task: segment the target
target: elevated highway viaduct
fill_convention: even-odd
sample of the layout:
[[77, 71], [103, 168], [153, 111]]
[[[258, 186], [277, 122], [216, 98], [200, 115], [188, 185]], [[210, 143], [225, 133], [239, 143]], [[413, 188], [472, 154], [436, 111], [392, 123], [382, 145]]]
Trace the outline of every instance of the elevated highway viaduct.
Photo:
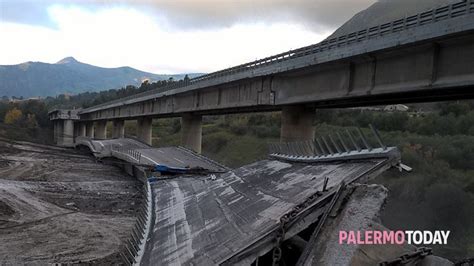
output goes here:
[[[171, 117], [182, 117], [182, 144], [196, 151], [201, 152], [202, 116], [247, 112], [282, 111], [281, 141], [308, 140], [313, 138], [312, 122], [316, 108], [361, 106], [365, 105], [470, 98], [474, 97], [474, 0], [459, 2], [356, 32], [302, 48], [177, 83], [170, 86], [80, 110], [74, 124], [78, 129], [63, 134], [74, 134], [102, 139], [106, 137], [106, 121], [113, 121], [112, 138], [124, 137], [124, 120], [138, 120], [138, 136], [142, 141], [151, 144], [152, 119]], [[49, 114], [54, 121], [54, 111]]]

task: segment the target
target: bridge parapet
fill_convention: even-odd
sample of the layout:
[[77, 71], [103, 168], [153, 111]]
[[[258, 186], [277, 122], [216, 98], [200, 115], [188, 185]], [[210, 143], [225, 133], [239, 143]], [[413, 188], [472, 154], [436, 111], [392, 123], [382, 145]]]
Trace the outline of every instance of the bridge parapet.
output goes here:
[[[229, 83], [237, 80], [253, 78], [292, 70], [310, 65], [319, 64], [352, 56], [358, 53], [366, 53], [374, 50], [387, 48], [383, 41], [374, 48], [350, 49], [348, 46], [370, 40], [378, 39], [387, 35], [420, 28], [420, 34], [427, 38], [435, 38], [436, 34], [427, 34], [431, 29], [427, 29], [426, 26], [435, 23], [457, 18], [474, 13], [474, 0], [466, 0], [433, 9], [376, 26], [364, 29], [341, 36], [325, 40], [319, 43], [307, 46], [243, 64], [204, 75], [187, 80], [174, 83], [165, 87], [126, 97], [82, 110], [80, 114], [86, 114], [115, 107], [119, 107], [167, 96]], [[92, 120], [98, 118], [93, 116], [84, 116]], [[410, 32], [410, 38], [415, 39], [414, 34]], [[449, 30], [440, 31], [447, 35]], [[399, 40], [398, 45], [406, 41]], [[331, 50], [339, 50], [334, 52], [327, 54]], [[393, 45], [388, 40], [386, 44]], [[309, 60], [301, 60], [306, 57]], [[317, 53], [322, 55], [316, 57]]]
[[79, 116], [78, 113], [82, 110], [80, 109], [55, 109], [48, 112], [48, 116], [50, 120], [79, 120]]
[[[281, 160], [310, 163], [321, 162], [328, 162], [354, 160], [363, 159], [386, 158], [400, 158], [400, 153], [397, 147], [388, 147], [382, 140], [378, 131], [370, 124], [371, 134], [370, 139], [377, 144], [372, 144], [361, 129], [357, 128], [355, 131], [351, 130], [345, 130], [345, 132], [338, 132], [324, 136], [320, 136], [310, 141], [300, 141], [284, 143], [275, 143], [269, 144], [269, 156]], [[406, 170], [409, 168], [403, 168]]]

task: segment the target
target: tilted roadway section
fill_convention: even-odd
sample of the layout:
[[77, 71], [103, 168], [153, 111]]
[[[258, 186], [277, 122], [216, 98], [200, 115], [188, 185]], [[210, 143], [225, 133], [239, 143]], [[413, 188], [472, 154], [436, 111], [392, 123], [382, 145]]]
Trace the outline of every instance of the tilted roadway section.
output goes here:
[[156, 117], [179, 116], [186, 113], [203, 114], [216, 114], [253, 111], [278, 110], [287, 105], [303, 104], [311, 107], [332, 106], [352, 106], [373, 103], [432, 100], [441, 97], [464, 98], [473, 96], [474, 72], [474, 0], [468, 0], [435, 9], [378, 26], [366, 29], [309, 46], [202, 76], [164, 88], [144, 93], [85, 109], [79, 113], [80, 119], [85, 121], [119, 119], [132, 119], [145, 116]]
[[85, 137], [76, 137], [76, 147], [81, 146], [87, 146], [96, 158], [113, 157], [134, 164], [151, 167], [158, 165], [164, 165], [177, 168], [194, 167], [198, 167], [217, 172], [227, 171], [228, 168], [208, 158], [183, 147], [170, 147], [154, 148], [137, 140], [129, 138], [114, 139], [104, 140], [92, 139]]
[[[222, 172], [199, 175], [192, 174], [154, 177], [151, 182], [154, 210], [153, 218], [148, 235], [145, 235], [146, 245], [140, 252], [144, 256], [134, 262], [144, 265], [186, 265], [249, 264], [258, 257], [271, 250], [275, 245], [275, 233], [279, 226], [281, 217], [309, 199], [314, 198], [292, 218], [283, 239], [288, 239], [299, 233], [317, 220], [341, 183], [364, 182], [400, 162], [400, 153], [395, 147], [388, 147], [376, 153], [352, 150], [339, 153], [341, 157], [335, 161], [317, 161], [316, 156], [311, 163], [300, 161], [270, 158], [231, 170], [204, 157], [175, 147], [170, 148], [148, 148], [150, 158], [160, 164], [168, 163], [172, 166], [180, 166], [179, 161], [192, 167], [198, 166]], [[90, 146], [85, 142], [93, 143], [92, 147], [101, 147], [93, 152], [99, 157], [109, 156], [112, 145], [127, 147], [119, 151], [124, 155], [146, 150], [140, 143], [129, 139], [101, 140], [81, 139], [79, 145]], [[138, 163], [134, 158], [125, 156], [120, 158], [134, 164]], [[358, 156], [346, 159], [342, 154]], [[330, 155], [333, 159], [337, 154]]]

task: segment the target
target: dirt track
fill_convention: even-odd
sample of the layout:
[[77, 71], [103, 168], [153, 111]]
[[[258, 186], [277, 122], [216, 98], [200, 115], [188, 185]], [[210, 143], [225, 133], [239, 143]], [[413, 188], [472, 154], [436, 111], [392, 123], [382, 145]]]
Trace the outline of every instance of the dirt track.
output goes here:
[[48, 146], [25, 143], [16, 143], [0, 140], [0, 264], [85, 263], [116, 263], [120, 261], [118, 253], [123, 242], [129, 235], [135, 219], [135, 206], [141, 201], [138, 189], [139, 183], [116, 167], [97, 163], [94, 157], [71, 150]]

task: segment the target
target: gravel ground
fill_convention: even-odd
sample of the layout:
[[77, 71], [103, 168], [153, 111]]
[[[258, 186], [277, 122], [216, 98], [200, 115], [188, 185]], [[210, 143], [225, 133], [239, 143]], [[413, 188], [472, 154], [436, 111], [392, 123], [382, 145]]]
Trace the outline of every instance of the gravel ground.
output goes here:
[[5, 265], [32, 264], [43, 265], [47, 263], [80, 263], [115, 264], [120, 262], [119, 251], [130, 233], [135, 220], [136, 207], [141, 199], [138, 188], [140, 183], [116, 167], [99, 163], [90, 155], [68, 149], [22, 142], [12, 142], [0, 139], [0, 264]]

